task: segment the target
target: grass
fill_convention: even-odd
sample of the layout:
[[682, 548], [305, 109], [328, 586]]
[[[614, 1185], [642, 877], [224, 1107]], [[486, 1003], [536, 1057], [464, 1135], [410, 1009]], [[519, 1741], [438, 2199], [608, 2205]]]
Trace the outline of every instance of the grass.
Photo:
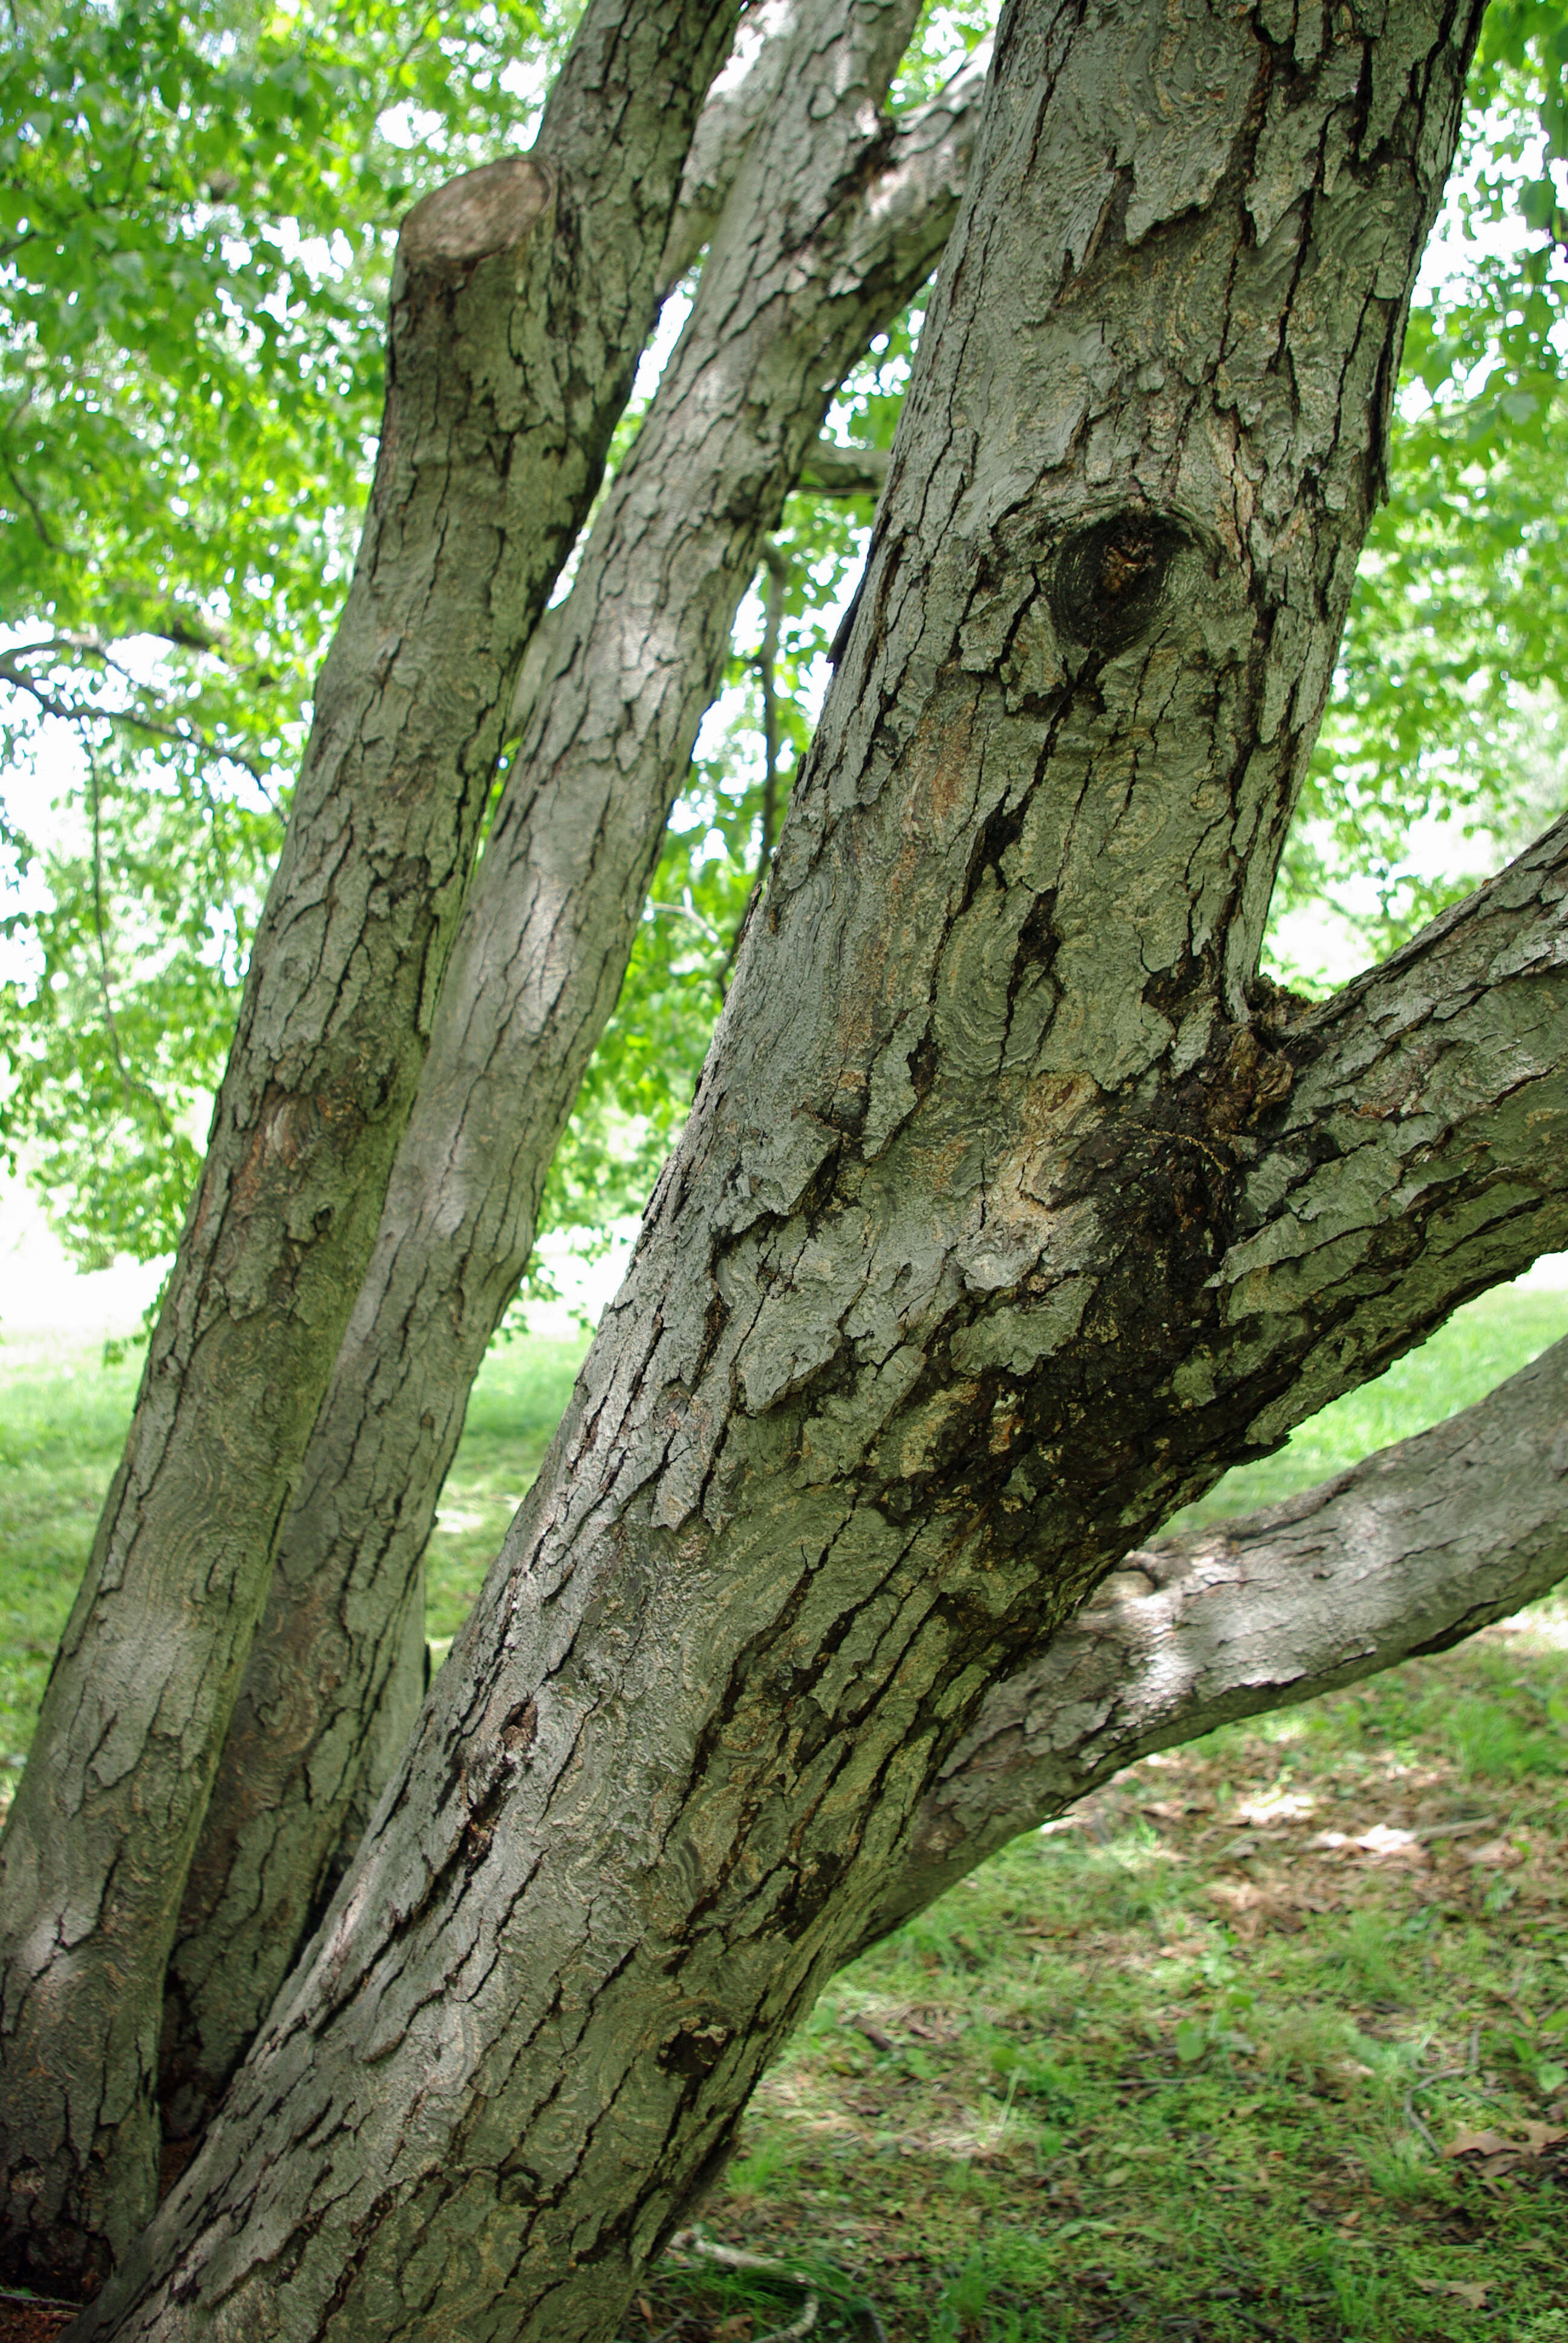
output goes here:
[[[799, 2323], [806, 2282], [819, 2300], [814, 2336], [920, 2343], [1568, 2343], [1568, 1607], [1555, 1600], [1442, 1656], [1135, 1766], [1057, 1825], [1024, 1837], [834, 1982], [753, 2100], [731, 2167], [699, 2217], [704, 2238], [767, 2257], [788, 2278], [668, 2255], [632, 2306], [624, 2343], [754, 2343]], [[0, 1349], [0, 1602], [13, 1624], [0, 1679], [5, 1747], [20, 1752], [134, 1393], [135, 1372], [37, 1344]], [[1378, 1383], [1326, 1411], [1275, 1457], [1229, 1477], [1202, 1506], [1205, 1515], [1262, 1503], [1474, 1399], [1568, 1327], [1568, 1295], [1501, 1292], [1474, 1304]], [[580, 1353], [574, 1343], [515, 1342], [494, 1351], [476, 1392], [431, 1556], [429, 1631], [449, 1636], [546, 1445]]]
[[499, 1545], [506, 1528], [542, 1463], [587, 1346], [585, 1341], [534, 1338], [498, 1341], [492, 1345], [471, 1395], [462, 1441], [447, 1481], [427, 1555], [427, 1634], [439, 1652], [457, 1631]]

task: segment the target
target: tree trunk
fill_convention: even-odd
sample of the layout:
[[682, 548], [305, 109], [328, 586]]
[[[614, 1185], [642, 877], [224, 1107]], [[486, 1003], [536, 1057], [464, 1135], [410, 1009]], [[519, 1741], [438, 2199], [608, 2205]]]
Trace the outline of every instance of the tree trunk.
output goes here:
[[396, 1654], [411, 1649], [422, 1557], [473, 1378], [528, 1257], [540, 1192], [588, 1057], [615, 1003], [668, 811], [721, 672], [736, 608], [842, 374], [930, 275], [955, 215], [983, 67], [896, 133], [878, 111], [910, 34], [910, 0], [843, 12], [839, 0], [815, 0], [789, 20], [779, 97], [741, 167], [679, 346], [582, 556], [572, 594], [540, 630], [527, 664], [529, 706], [445, 983], [418, 1093], [391, 1180], [371, 1267], [344, 1340], [279, 1544], [273, 1584], [181, 1913], [163, 2041], [165, 2103], [176, 2133], [197, 2129], [246, 2049], [302, 1942], [356, 1799]]
[[532, 153], [491, 164], [424, 199], [404, 222], [393, 283], [387, 407], [380, 456], [348, 605], [317, 688], [315, 722], [279, 868], [264, 912], [203, 1175], [155, 1333], [126, 1448], [46, 1694], [32, 1757], [6, 1826], [0, 1906], [0, 2168], [5, 2176], [0, 2266], [51, 2286], [94, 2284], [152, 2210], [157, 2158], [154, 2088], [163, 1978], [186, 1871], [268, 1577], [272, 1550], [353, 1297], [364, 1272], [471, 863], [521, 652], [588, 505], [646, 335], [692, 125], [736, 15], [735, 0], [595, 0], [573, 45]]
[[990, 1684], [1023, 1664], [1151, 1526], [1563, 1230], [1556, 1134], [1568, 1035], [1568, 971], [1559, 966], [1564, 831], [1328, 1011], [1291, 1023], [1253, 1017], [1249, 994], [1279, 846], [1319, 715], [1381, 458], [1406, 299], [1451, 153], [1476, 13], [1412, 5], [1374, 35], [1344, 15], [1292, 28], [1191, 3], [1180, 32], [1151, 8], [1009, 10], [965, 204], [907, 404], [856, 618], [687, 1127], [554, 1447], [334, 1905], [183, 2179], [82, 2336], [599, 2338], [730, 2133], [754, 2079], [828, 1974], [865, 1937]]

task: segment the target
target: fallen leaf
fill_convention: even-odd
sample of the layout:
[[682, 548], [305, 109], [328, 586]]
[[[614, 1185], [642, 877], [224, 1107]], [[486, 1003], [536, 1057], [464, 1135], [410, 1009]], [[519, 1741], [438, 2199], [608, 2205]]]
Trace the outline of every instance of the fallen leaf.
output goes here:
[[1449, 2158], [1470, 2155], [1487, 2157], [1514, 2152], [1514, 2144], [1503, 2134], [1494, 2130], [1478, 2131], [1462, 2127], [1450, 2144], [1442, 2152], [1444, 2157]]
[[1399, 1856], [1411, 1861], [1424, 1862], [1427, 1858], [1419, 1835], [1414, 1830], [1377, 1824], [1358, 1836], [1354, 1843], [1369, 1854], [1380, 1859]]
[[1469, 2308], [1479, 2309], [1484, 2307], [1493, 2282], [1470, 2282], [1426, 2280], [1417, 2278], [1414, 2283], [1419, 2290], [1430, 2296], [1444, 2296], [1462, 2300]]
[[1489, 2175], [1494, 2171], [1496, 2159], [1508, 2158], [1507, 2169], [1518, 2162], [1537, 2159], [1544, 2150], [1568, 2137], [1568, 2128], [1529, 2119], [1517, 2127], [1525, 2135], [1523, 2140], [1493, 2129], [1476, 2131], [1461, 2128], [1443, 2154], [1447, 2157], [1473, 2155], [1488, 2159], [1486, 2168]]
[[1473, 1866], [1506, 1869], [1517, 1866], [1524, 1859], [1522, 1851], [1506, 1839], [1500, 1838], [1484, 1843], [1476, 1848], [1465, 1850], [1464, 1858]]

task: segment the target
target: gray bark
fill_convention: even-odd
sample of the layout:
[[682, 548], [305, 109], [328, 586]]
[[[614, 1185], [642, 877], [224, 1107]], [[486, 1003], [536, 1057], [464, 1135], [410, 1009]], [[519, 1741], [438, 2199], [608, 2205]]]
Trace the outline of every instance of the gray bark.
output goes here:
[[[896, 315], [930, 271], [956, 212], [983, 66], [895, 133], [877, 111], [910, 33], [908, 0], [843, 12], [839, 0], [819, 0], [791, 18], [779, 97], [743, 167], [680, 345], [583, 554], [574, 588], [529, 652], [531, 704], [442, 993], [422, 1081], [390, 1182], [371, 1266], [345, 1337], [278, 1547], [273, 1584], [187, 1887], [170, 1976], [163, 2047], [165, 2104], [174, 2130], [195, 2130], [236, 2066], [297, 1953], [357, 1804], [367, 1814], [402, 1744], [375, 1725], [399, 1649], [417, 1650], [419, 1564], [475, 1373], [528, 1257], [541, 1190], [588, 1059], [614, 1005], [668, 811], [726, 657], [734, 611], [834, 387], [872, 333]], [[365, 1797], [366, 1758], [379, 1745], [387, 1763]]]
[[588, 508], [653, 313], [656, 277], [701, 94], [735, 21], [735, 0], [596, 0], [573, 45], [532, 153], [489, 165], [424, 199], [403, 224], [392, 287], [387, 398], [378, 466], [346, 613], [325, 666], [285, 849], [261, 923], [206, 1159], [152, 1344], [130, 1435], [45, 1700], [33, 1755], [5, 1829], [0, 1891], [0, 2171], [5, 2175], [0, 2265], [50, 2286], [93, 2284], [152, 2210], [156, 2176], [155, 2081], [163, 1976], [185, 1876], [267, 1579], [273, 1546], [374, 1232], [466, 884], [522, 649]]
[[926, 1905], [1010, 1838], [1049, 1819], [1149, 1752], [1191, 1741], [1229, 1722], [1292, 1704], [1372, 1675], [1410, 1656], [1442, 1650], [1552, 1590], [1568, 1573], [1568, 1342], [1560, 1342], [1477, 1404], [1277, 1505], [1131, 1552], [1037, 1660], [988, 1694], [976, 1725], [957, 1746], [923, 1804], [906, 1861], [868, 1927], [868, 1943]]
[[[339, 1894], [182, 2181], [85, 2336], [598, 2338], [728, 2138], [754, 2079], [825, 1977], [862, 1938], [989, 1684], [1024, 1662], [1155, 1522], [1282, 1431], [1304, 1377], [1313, 1405], [1559, 1235], [1565, 1215], [1553, 1146], [1568, 1037], [1561, 833], [1398, 965], [1300, 1031], [1253, 1017], [1248, 996], [1280, 840], [1317, 721], [1381, 458], [1407, 295], [1448, 163], [1476, 16], [1428, 5], [1378, 20], [1246, 18], [1191, 5], [1176, 33], [1163, 10], [1013, 8], [1004, 21], [974, 169], [907, 404], [858, 611], [692, 1111], [561, 1431]], [[1357, 1086], [1374, 1110], [1357, 1140], [1338, 1103]], [[1483, 1015], [1508, 1045], [1483, 1081]]]

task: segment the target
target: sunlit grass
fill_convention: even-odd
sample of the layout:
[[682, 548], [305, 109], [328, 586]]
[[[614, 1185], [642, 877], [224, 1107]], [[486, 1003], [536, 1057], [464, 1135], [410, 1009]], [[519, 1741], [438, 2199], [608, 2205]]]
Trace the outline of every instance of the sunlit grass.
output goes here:
[[[1568, 2343], [1568, 1815], [1562, 1725], [1542, 1725], [1568, 1693], [1568, 1658], [1555, 1638], [1512, 1626], [1295, 1713], [1304, 1729], [1292, 1739], [1239, 1725], [1132, 1770], [1066, 1824], [1021, 1839], [834, 1981], [753, 2102], [736, 2161], [705, 2216], [709, 2237], [839, 2274], [820, 2298], [828, 2336], [870, 2332], [850, 2299], [869, 2298], [891, 2343], [1236, 2343], [1259, 2335], [1312, 2343], [1494, 2338]], [[778, 2294], [668, 2266], [625, 2335], [747, 2343], [783, 2323]], [[1519, 1716], [1522, 1735], [1500, 1775], [1488, 1735], [1446, 1730], [1447, 1719], [1476, 1704]], [[1467, 2130], [1516, 2144], [1519, 2154], [1445, 2156]], [[1568, 1605], [1532, 1614], [1560, 1630]]]

